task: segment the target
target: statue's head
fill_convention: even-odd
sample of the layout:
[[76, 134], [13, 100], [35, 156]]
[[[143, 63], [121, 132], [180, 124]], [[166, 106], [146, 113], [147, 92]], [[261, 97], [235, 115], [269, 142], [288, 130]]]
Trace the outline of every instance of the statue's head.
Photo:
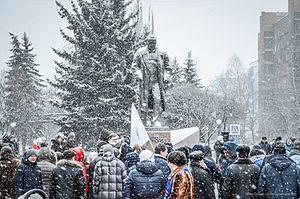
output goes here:
[[154, 34], [150, 34], [149, 36], [148, 34], [147, 41], [148, 49], [151, 51], [155, 49], [156, 47], [156, 42], [157, 42], [156, 38]]

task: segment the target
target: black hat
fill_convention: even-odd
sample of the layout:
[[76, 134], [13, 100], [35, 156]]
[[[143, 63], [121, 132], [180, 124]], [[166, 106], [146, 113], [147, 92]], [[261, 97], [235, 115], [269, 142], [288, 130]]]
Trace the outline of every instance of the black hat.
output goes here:
[[265, 140], [267, 140], [267, 138], [268, 137], [264, 136], [260, 139]]
[[204, 157], [204, 153], [201, 151], [192, 151], [194, 152], [190, 153], [190, 157], [191, 161], [198, 161], [203, 159]]
[[70, 150], [65, 150], [63, 153], [63, 158], [66, 159], [72, 159], [76, 154], [74, 151]]
[[184, 153], [180, 151], [174, 151], [170, 153], [167, 158], [168, 161], [178, 166], [182, 166], [186, 164], [187, 164], [187, 159]]

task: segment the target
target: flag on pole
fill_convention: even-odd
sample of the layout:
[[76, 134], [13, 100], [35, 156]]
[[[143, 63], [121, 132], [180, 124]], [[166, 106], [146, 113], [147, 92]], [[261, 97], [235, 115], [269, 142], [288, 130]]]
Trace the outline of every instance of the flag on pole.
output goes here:
[[148, 135], [142, 122], [137, 110], [136, 109], [133, 103], [132, 102], [131, 113], [131, 128], [130, 145], [131, 147], [135, 144], [142, 146], [148, 141], [150, 141], [150, 139]]

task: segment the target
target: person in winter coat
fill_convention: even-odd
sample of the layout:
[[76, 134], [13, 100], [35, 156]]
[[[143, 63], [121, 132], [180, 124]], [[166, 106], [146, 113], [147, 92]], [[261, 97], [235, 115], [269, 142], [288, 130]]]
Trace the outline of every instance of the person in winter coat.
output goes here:
[[126, 159], [125, 163], [125, 167], [128, 173], [129, 173], [131, 167], [136, 165], [139, 161], [139, 154], [140, 154], [142, 150], [140, 146], [138, 144], [134, 144], [132, 148], [133, 152], [130, 152], [126, 155], [125, 159]]
[[[203, 161], [210, 171], [210, 175], [211, 173], [214, 181], [215, 182], [220, 180], [218, 179], [215, 178], [220, 178], [220, 176], [217, 176], [217, 172], [216, 167], [217, 166], [213, 158], [209, 155], [208, 155], [210, 150], [210, 148], [209, 147], [198, 144], [197, 144], [192, 147], [192, 151], [199, 151], [203, 152], [204, 156], [204, 157]], [[206, 151], [208, 156], [206, 156], [205, 153]]]
[[43, 190], [47, 193], [45, 194], [49, 195], [50, 181], [53, 169], [55, 168], [55, 164], [52, 163], [53, 159], [56, 159], [56, 155], [54, 151], [47, 147], [43, 147], [39, 150], [38, 155], [39, 153], [39, 158], [37, 164], [41, 169], [42, 174]]
[[180, 151], [173, 151], [168, 155], [167, 159], [168, 161], [168, 165], [171, 171], [169, 176], [168, 181], [166, 186], [165, 199], [194, 199], [194, 184], [192, 175], [187, 165], [188, 162], [186, 157], [184, 153]]
[[293, 142], [291, 137], [290, 137], [286, 139], [285, 144], [285, 148], [287, 152], [290, 152], [293, 147]]
[[56, 152], [60, 152], [62, 153], [64, 152], [65, 138], [64, 134], [62, 133], [58, 133], [56, 137], [56, 138], [51, 140], [52, 144], [51, 149]]
[[299, 167], [300, 165], [300, 141], [298, 140], [297, 139], [294, 143], [293, 147], [289, 154], [289, 158], [293, 160]]
[[268, 143], [267, 138], [268, 137], [263, 136], [261, 139], [260, 143], [258, 143], [258, 144], [262, 150], [264, 150], [266, 155], [271, 154], [272, 152], [272, 146]]
[[76, 155], [74, 157], [74, 162], [78, 164], [82, 167], [82, 172], [84, 177], [85, 185], [86, 183], [86, 187], [85, 191], [87, 195], [88, 191], [88, 185], [87, 172], [84, 162], [84, 152], [82, 148], [81, 147], [78, 147], [74, 148], [69, 149], [74, 152], [75, 152]]
[[165, 180], [162, 171], [158, 168], [154, 162], [154, 155], [151, 151], [147, 150], [143, 150], [140, 154], [140, 162], [137, 164], [136, 168], [131, 171], [125, 180], [124, 189], [123, 195], [124, 199], [136, 199], [145, 198], [158, 199], [162, 197], [162, 191], [165, 186]]
[[70, 150], [66, 150], [63, 154], [63, 159], [57, 162], [56, 166], [52, 172], [50, 188], [49, 191], [50, 195], [49, 199], [83, 199], [85, 195], [85, 183], [82, 171], [82, 167], [73, 160], [73, 158], [76, 154], [76, 153]]
[[5, 199], [7, 198], [16, 199], [15, 186], [15, 176], [16, 170], [20, 163], [19, 160], [13, 158], [13, 150], [10, 146], [5, 146], [1, 148], [0, 155], [0, 199]]
[[229, 142], [225, 142], [223, 146], [222, 151], [224, 158], [222, 162], [221, 167], [222, 176], [225, 177], [227, 174], [227, 169], [236, 159], [236, 150], [237, 144], [233, 143], [235, 142], [231, 142], [227, 141]]
[[263, 164], [263, 161], [265, 157], [265, 151], [259, 148], [254, 148], [254, 146], [250, 152], [250, 159], [253, 163], [261, 168], [262, 168]]
[[93, 159], [89, 165], [89, 179], [88, 177], [89, 185], [88, 194], [88, 198], [91, 199], [93, 198], [93, 177], [96, 164], [102, 159], [103, 153], [103, 146], [107, 144], [106, 142], [102, 141], [98, 141], [97, 144], [97, 149], [98, 155]]
[[167, 148], [165, 144], [161, 143], [160, 143], [155, 146], [155, 152], [154, 157], [155, 163], [162, 172], [166, 182], [167, 182], [167, 179], [170, 173], [170, 168], [168, 167], [167, 160], [166, 158], [168, 154], [167, 152]]
[[222, 185], [221, 190], [222, 199], [230, 199], [234, 198], [247, 199], [257, 199], [257, 190], [260, 168], [249, 160], [250, 147], [246, 145], [239, 145], [236, 150], [237, 155], [238, 159], [232, 164], [228, 168], [227, 174]]
[[221, 150], [222, 150], [223, 142], [223, 136], [218, 136], [216, 142], [215, 142], [213, 147], [214, 147], [215, 152], [216, 156], [216, 163], [219, 163], [219, 159], [222, 153]]
[[41, 168], [37, 166], [37, 161], [38, 155], [36, 151], [32, 149], [30, 149], [24, 153], [21, 164], [18, 167], [16, 173], [16, 196], [17, 198], [24, 194], [28, 191], [32, 189], [43, 189], [42, 178], [41, 172]]
[[114, 149], [111, 145], [107, 144], [107, 145], [102, 146], [103, 150], [103, 156], [101, 160], [96, 164], [94, 173], [93, 178], [93, 198], [98, 199], [122, 199], [123, 185], [123, 180], [127, 177], [125, 167], [122, 161], [116, 158], [114, 154]]
[[76, 138], [75, 133], [71, 132], [72, 133], [69, 133], [67, 138], [63, 147], [64, 150], [68, 150], [72, 148], [75, 148], [76, 146]]
[[277, 144], [274, 148], [274, 154], [268, 162], [262, 169], [259, 178], [258, 193], [259, 199], [277, 199], [281, 198], [288, 199], [298, 199], [300, 196], [300, 168], [291, 160], [285, 156], [286, 151], [285, 147], [283, 143]]
[[204, 157], [204, 155], [202, 151], [195, 151], [191, 153], [190, 154], [190, 161], [191, 159], [190, 169], [193, 176], [194, 182], [194, 191], [195, 189], [194, 198], [197, 199], [215, 199], [214, 186], [214, 184], [212, 176], [209, 169], [208, 169], [203, 161]]

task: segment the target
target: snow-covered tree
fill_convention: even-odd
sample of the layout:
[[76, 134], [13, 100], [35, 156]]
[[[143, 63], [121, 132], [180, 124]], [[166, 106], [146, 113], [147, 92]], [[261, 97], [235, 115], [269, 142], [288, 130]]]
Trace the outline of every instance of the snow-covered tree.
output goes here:
[[184, 64], [186, 66], [183, 68], [183, 72], [184, 82], [191, 84], [193, 84], [197, 86], [198, 87], [202, 87], [200, 82], [200, 78], [199, 80], [196, 69], [196, 63], [195, 65], [193, 58], [192, 60], [192, 55], [191, 50], [189, 53], [188, 51], [188, 56]]
[[73, 132], [83, 141], [99, 133], [99, 128], [104, 127], [114, 131], [123, 132], [128, 132], [129, 128], [130, 111], [131, 103], [135, 101], [134, 78], [131, 65], [134, 52], [135, 36], [135, 26], [134, 19], [137, 13], [128, 13], [128, 7], [131, 2], [120, 0], [93, 0], [90, 2], [83, 0], [78, 0], [78, 7], [72, 2], [72, 11], [67, 10], [64, 6], [57, 2], [61, 18], [65, 18], [69, 24], [67, 28], [74, 35], [70, 36], [61, 30], [62, 37], [71, 45], [71, 50], [60, 50], [54, 49], [55, 53], [65, 61], [57, 63], [57, 74], [52, 85], [59, 89], [58, 93], [60, 100], [53, 101], [53, 104], [63, 109], [68, 113], [56, 122], [62, 127], [61, 132]]
[[173, 86], [182, 82], [182, 69], [179, 64], [176, 57], [175, 57], [171, 63], [170, 66], [171, 69], [170, 74], [170, 79], [169, 77], [170, 86], [168, 87], [173, 87]]
[[[43, 87], [43, 81], [39, 72], [36, 68], [39, 65], [35, 63], [35, 55], [32, 53], [33, 49], [31, 44], [29, 42], [28, 37], [25, 32], [21, 44], [16, 35], [10, 34], [12, 41], [12, 48], [11, 50], [12, 54], [7, 64], [9, 68], [5, 77], [5, 91], [6, 95], [5, 100], [5, 108], [6, 128], [16, 135], [17, 137], [22, 138], [23, 145], [27, 141], [28, 135], [32, 135], [37, 130], [38, 126], [30, 122], [36, 119], [38, 115], [42, 110], [42, 94], [41, 90]], [[11, 123], [16, 123], [15, 129], [9, 129]]]

